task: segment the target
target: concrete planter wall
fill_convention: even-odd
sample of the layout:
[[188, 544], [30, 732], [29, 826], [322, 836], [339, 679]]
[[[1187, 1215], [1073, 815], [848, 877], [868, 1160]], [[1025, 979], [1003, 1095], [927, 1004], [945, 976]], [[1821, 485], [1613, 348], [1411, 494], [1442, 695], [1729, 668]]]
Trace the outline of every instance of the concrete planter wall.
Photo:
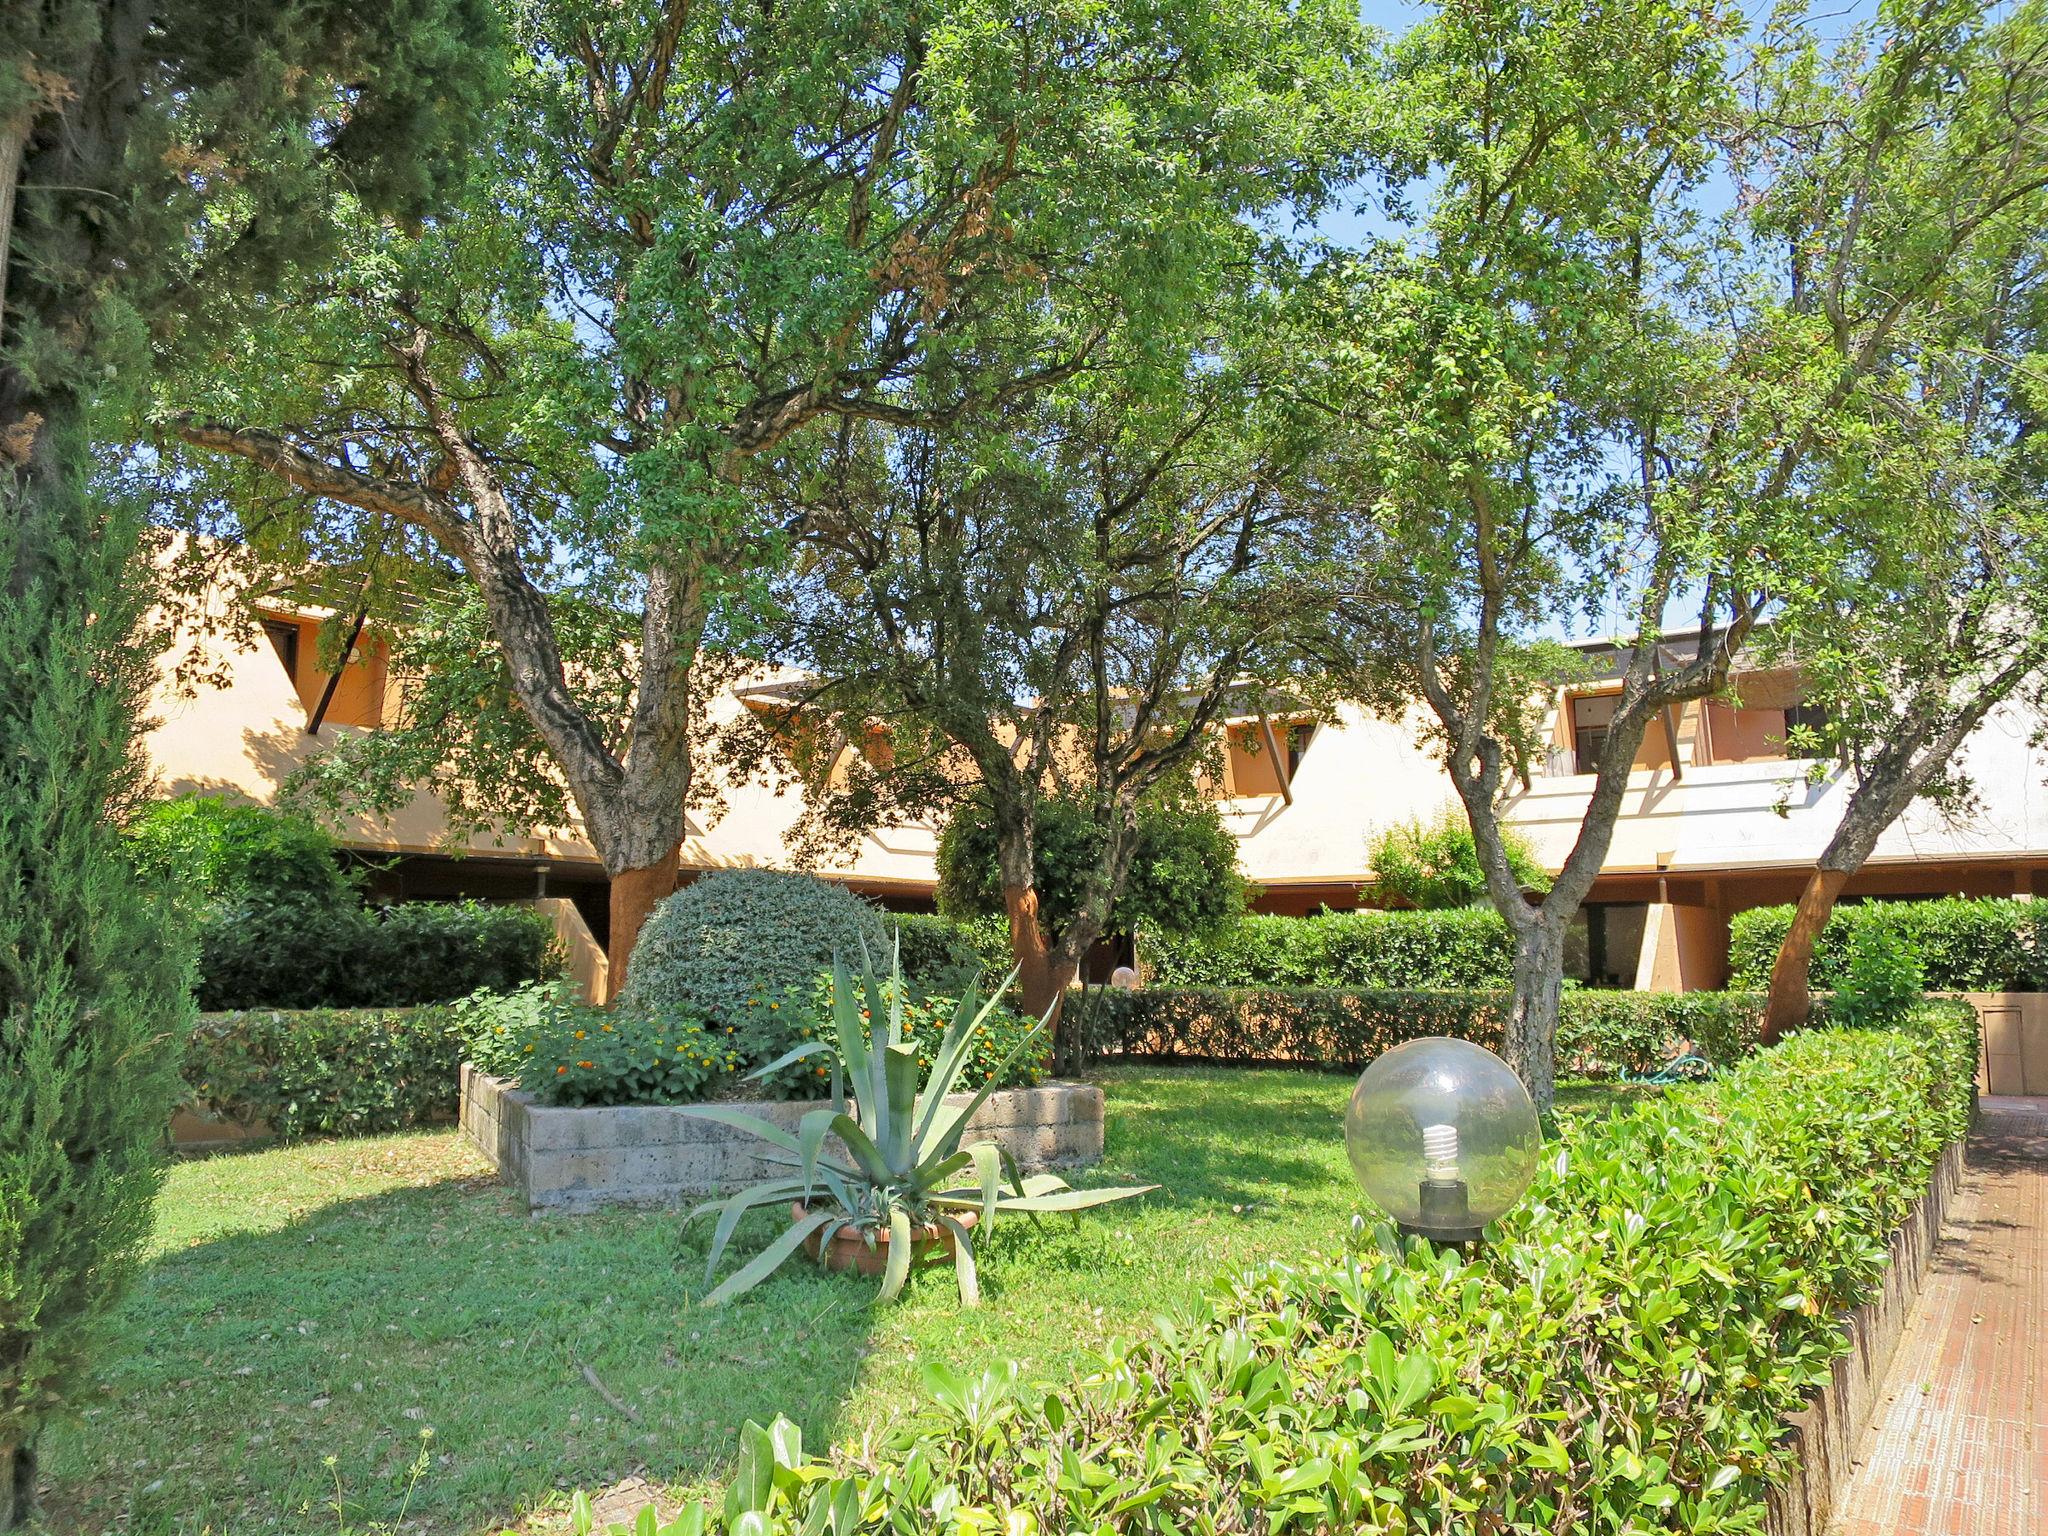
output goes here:
[[[662, 1206], [727, 1192], [787, 1171], [758, 1156], [759, 1138], [661, 1106], [589, 1108], [542, 1106], [526, 1093], [465, 1063], [462, 1068], [460, 1123], [464, 1132], [498, 1168], [500, 1180], [522, 1191], [531, 1210], [586, 1211], [613, 1205]], [[1079, 1166], [1099, 1160], [1103, 1150], [1104, 1104], [1101, 1088], [1086, 1083], [1058, 1082], [994, 1093], [970, 1121], [968, 1140], [990, 1140], [1007, 1149], [1025, 1171]], [[730, 1106], [793, 1130], [815, 1102], [738, 1102]]]
[[1834, 1362], [1830, 1381], [1789, 1424], [1785, 1437], [1798, 1456], [1797, 1468], [1784, 1485], [1770, 1489], [1766, 1529], [1770, 1536], [1823, 1536], [1836, 1503], [1851, 1474], [1855, 1452], [1872, 1419], [1879, 1389], [1901, 1338], [1937, 1242], [1948, 1201], [1959, 1186], [1963, 1165], [1963, 1142], [1948, 1146], [1927, 1190], [1889, 1244], [1889, 1259], [1878, 1296], [1842, 1320], [1851, 1350]]

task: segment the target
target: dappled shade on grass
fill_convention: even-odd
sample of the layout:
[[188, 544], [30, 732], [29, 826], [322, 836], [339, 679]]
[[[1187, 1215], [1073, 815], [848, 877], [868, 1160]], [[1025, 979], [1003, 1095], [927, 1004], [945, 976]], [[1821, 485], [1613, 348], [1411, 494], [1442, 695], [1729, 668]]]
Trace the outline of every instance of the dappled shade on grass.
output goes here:
[[[161, 1198], [155, 1257], [126, 1307], [84, 1420], [58, 1431], [51, 1447], [53, 1530], [180, 1536], [203, 1529], [333, 1533], [335, 1483], [355, 1524], [395, 1517], [426, 1429], [430, 1462], [408, 1512], [423, 1534], [469, 1536], [575, 1487], [602, 1487], [635, 1472], [684, 1486], [719, 1478], [744, 1420], [788, 1413], [814, 1445], [885, 1422], [927, 1358], [971, 1369], [1003, 1356], [1050, 1373], [1113, 1336], [1131, 1337], [1224, 1264], [1338, 1249], [1360, 1202], [1343, 1157], [1340, 1122], [1350, 1078], [1297, 1072], [1183, 1068], [1110, 1070], [1107, 1157], [1076, 1183], [1159, 1182], [1156, 1195], [1082, 1217], [1002, 1223], [981, 1251], [984, 1307], [961, 1309], [948, 1272], [916, 1277], [899, 1308], [870, 1310], [868, 1286], [797, 1263], [725, 1308], [701, 1309], [707, 1223], [685, 1232], [670, 1212], [612, 1212], [585, 1218], [529, 1218], [453, 1134], [384, 1136], [222, 1156], [178, 1166]], [[775, 1229], [764, 1215], [735, 1240], [749, 1252]], [[622, 1415], [587, 1382], [585, 1366], [639, 1418]]]

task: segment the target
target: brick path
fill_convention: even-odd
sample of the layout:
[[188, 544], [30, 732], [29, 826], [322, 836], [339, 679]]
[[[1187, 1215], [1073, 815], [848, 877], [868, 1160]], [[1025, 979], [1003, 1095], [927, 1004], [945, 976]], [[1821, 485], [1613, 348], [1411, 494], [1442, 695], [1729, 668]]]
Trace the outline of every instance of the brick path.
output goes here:
[[1970, 1143], [1963, 1185], [1951, 1204], [1938, 1247], [1832, 1525], [1829, 1536], [2040, 1536], [2048, 1531], [2048, 1099], [1985, 1098]]

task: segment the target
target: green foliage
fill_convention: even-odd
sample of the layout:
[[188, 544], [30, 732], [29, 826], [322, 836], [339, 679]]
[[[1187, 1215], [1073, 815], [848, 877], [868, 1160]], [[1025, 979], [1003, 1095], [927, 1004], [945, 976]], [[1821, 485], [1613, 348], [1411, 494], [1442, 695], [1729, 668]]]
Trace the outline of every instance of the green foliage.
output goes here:
[[[1937, 991], [2048, 991], [2048, 901], [1952, 897], [1921, 901], [1875, 902], [1837, 905], [1820, 935], [1813, 954], [1810, 985], [1817, 991], [1838, 989], [1846, 978], [1854, 936], [1869, 926], [1916, 950], [1924, 967], [1926, 988]], [[1794, 909], [1790, 905], [1740, 911], [1731, 920], [1730, 987], [1753, 990], [1767, 985], [1778, 952], [1791, 923]]]
[[[889, 914], [884, 920], [897, 944], [903, 972], [910, 979], [914, 993], [919, 987], [958, 996], [970, 981], [982, 981], [987, 970], [982, 949], [970, 925], [947, 917], [929, 914]], [[1008, 968], [1008, 945], [1004, 941], [998, 977]]]
[[[1137, 814], [1136, 843], [1127, 878], [1110, 905], [1111, 931], [1133, 931], [1140, 923], [1169, 933], [1198, 935], [1213, 933], [1241, 915], [1249, 892], [1237, 865], [1237, 848], [1213, 802], [1169, 798], [1143, 802]], [[1106, 836], [1103, 826], [1077, 798], [1051, 796], [1037, 801], [1033, 851], [1042, 927], [1054, 934], [1071, 922], [1085, 894]], [[962, 918], [998, 916], [1004, 912], [1001, 876], [997, 861], [998, 834], [989, 801], [979, 796], [963, 803], [949, 819], [939, 842], [937, 897], [942, 913]]]
[[[814, 1056], [776, 1069], [766, 1064], [813, 1040], [829, 1047], [838, 1040], [833, 976], [826, 971], [807, 996], [791, 995], [780, 1012], [755, 1011], [757, 1040], [768, 1042], [767, 1050], [756, 1049], [753, 1059], [765, 1068], [752, 1076], [772, 1097], [817, 1098], [829, 1090], [829, 1068]], [[1033, 1085], [1045, 1078], [1042, 1053], [1023, 1049], [1038, 1024], [996, 995], [989, 999], [959, 1069], [959, 1080], [970, 1089], [991, 1082], [997, 1089]], [[949, 1026], [966, 996], [981, 994], [978, 970], [965, 973], [952, 988], [929, 991], [909, 979], [908, 964], [902, 966], [906, 990], [899, 1002], [895, 978], [879, 982], [882, 1004], [898, 1017], [903, 1041], [915, 1051], [921, 1071], [932, 1071]], [[782, 1021], [779, 1034], [761, 1028], [772, 1021]], [[860, 1018], [868, 1022], [871, 1009], [863, 1003]]]
[[[1424, 910], [1455, 909], [1488, 900], [1485, 877], [1469, 822], [1461, 812], [1451, 808], [1427, 826], [1419, 820], [1390, 825], [1373, 842], [1369, 857], [1379, 895], [1412, 908]], [[1526, 838], [1511, 829], [1503, 828], [1501, 835], [1508, 862], [1520, 890], [1541, 892], [1550, 889], [1551, 877], [1538, 860]]]
[[979, 1529], [1092, 1529], [1136, 1516], [1135, 1529], [1569, 1530], [1592, 1524], [1705, 1533], [1764, 1530], [1766, 1490], [1790, 1468], [1785, 1422], [1825, 1380], [1849, 1341], [1838, 1319], [1873, 1296], [1887, 1268], [1886, 1242], [1923, 1194], [1944, 1151], [1966, 1133], [1973, 1099], [1974, 1015], [1935, 1007], [1901, 1031], [1813, 1031], [1756, 1057], [1725, 1077], [1610, 1118], [1568, 1118], [1530, 1193], [1472, 1258], [1378, 1228], [1350, 1254], [1228, 1272], [1142, 1342], [1111, 1344], [1104, 1359], [1064, 1380], [1032, 1384], [1011, 1364], [967, 1376], [934, 1362], [923, 1373], [929, 1400], [876, 1443], [808, 1459], [787, 1421], [742, 1430], [740, 1466], [721, 1508], [686, 1509], [677, 1532], [914, 1527], [940, 1496], [952, 1521]]
[[289, 901], [343, 904], [355, 899], [331, 834], [307, 816], [219, 796], [190, 794], [150, 804], [128, 826], [131, 853], [138, 867], [168, 889], [178, 890], [202, 910], [208, 905]]
[[[885, 989], [866, 960], [858, 995], [843, 961], [834, 961], [831, 1041], [805, 1043], [752, 1075], [759, 1077], [816, 1057], [828, 1066], [832, 1102], [803, 1116], [795, 1133], [737, 1110], [699, 1106], [687, 1111], [765, 1140], [797, 1176], [765, 1181], [699, 1207], [689, 1219], [718, 1212], [706, 1273], [714, 1274], [736, 1225], [750, 1210], [800, 1204], [805, 1208], [781, 1235], [704, 1298], [712, 1306], [748, 1291], [812, 1239], [822, 1259], [840, 1232], [888, 1249], [879, 1300], [892, 1301], [902, 1294], [917, 1243], [950, 1244], [962, 1302], [973, 1307], [980, 1300], [971, 1232], [990, 1228], [1002, 1212], [1037, 1214], [1075, 1211], [1144, 1193], [1152, 1186], [1071, 1190], [1055, 1174], [1020, 1175], [1009, 1157], [992, 1141], [962, 1145], [969, 1120], [995, 1090], [1004, 1065], [991, 1069], [963, 1104], [948, 1104], [948, 1095], [969, 1082], [966, 1069], [984, 1021], [996, 1003], [981, 1004], [972, 990], [961, 1000], [926, 1067], [918, 1047], [905, 1039], [903, 1008], [908, 989], [900, 965], [893, 968]], [[1043, 1028], [1028, 1033], [1010, 1049], [1011, 1060], [1036, 1050]], [[824, 1149], [827, 1136], [836, 1138], [844, 1157]]]
[[745, 1026], [770, 1003], [778, 1012], [789, 995], [805, 996], [836, 956], [885, 955], [889, 941], [880, 909], [840, 885], [810, 875], [765, 869], [740, 869], [709, 872], [662, 901], [645, 922], [630, 960], [620, 1002], [652, 1011], [682, 1010], [697, 1013], [716, 1026]]
[[[1127, 992], [1109, 989], [1074, 1000], [1087, 1048], [1093, 1053], [1143, 1058], [1291, 1064], [1354, 1073], [1397, 1043], [1436, 1034], [1471, 1040], [1498, 1051], [1511, 999], [1505, 992], [1306, 988], [1147, 988]], [[1559, 1068], [1574, 1075], [1595, 1078], [1655, 1072], [1681, 1054], [1694, 1053], [1717, 1065], [1730, 1065], [1753, 1049], [1765, 999], [1757, 994], [1574, 990], [1563, 994], [1557, 1042]]]
[[471, 1062], [484, 1071], [511, 1080], [549, 1105], [616, 1105], [693, 1103], [712, 1096], [746, 1064], [733, 1026], [713, 1026], [700, 1016], [678, 1011], [655, 1012], [625, 1004], [609, 1010], [587, 1004], [564, 982], [537, 983], [507, 994], [480, 993], [455, 1005]]
[[280, 1136], [362, 1135], [442, 1122], [456, 1114], [465, 1037], [460, 1016], [448, 1007], [259, 1009], [201, 1015], [182, 1066], [188, 1097], [218, 1115], [247, 1125], [264, 1124]]
[[1311, 918], [1250, 914], [1216, 932], [1191, 941], [1147, 928], [1139, 936], [1139, 959], [1153, 983], [1164, 986], [1228, 987], [1232, 986], [1481, 989], [1507, 986], [1512, 971], [1513, 941], [1504, 921], [1491, 910], [1458, 909], [1439, 912], [1330, 911]]
[[1918, 949], [1909, 940], [1882, 923], [1864, 923], [1851, 937], [1845, 970], [1832, 998], [1829, 1017], [1842, 1025], [1857, 1027], [1884, 1027], [1896, 1025], [1908, 1015], [1924, 995], [1925, 966]]
[[199, 1006], [209, 1011], [251, 1008], [388, 1008], [454, 1000], [481, 988], [504, 991], [549, 974], [556, 961], [553, 927], [545, 915], [530, 907], [476, 903], [410, 903], [370, 910], [353, 901], [249, 900], [215, 907], [200, 929]]
[[[148, 772], [137, 745], [136, 721], [152, 680], [152, 650], [141, 624], [150, 589], [131, 511], [46, 486], [26, 486], [0, 461], [0, 1528], [26, 1515], [35, 1484], [34, 1446], [47, 1419], [66, 1405], [149, 1236], [168, 1116], [177, 1097], [177, 1063], [191, 1019], [189, 937], [172, 902], [128, 861], [118, 822], [141, 801]], [[83, 474], [81, 443], [60, 443], [68, 468]], [[0, 370], [0, 426], [5, 426], [5, 376]]]

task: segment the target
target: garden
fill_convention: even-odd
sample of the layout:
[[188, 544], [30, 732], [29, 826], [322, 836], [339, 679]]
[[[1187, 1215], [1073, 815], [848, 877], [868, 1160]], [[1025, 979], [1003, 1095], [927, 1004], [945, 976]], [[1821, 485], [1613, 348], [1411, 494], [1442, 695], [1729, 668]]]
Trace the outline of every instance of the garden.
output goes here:
[[[1405, 1239], [1360, 1191], [1344, 1145], [1350, 1075], [1408, 1039], [1500, 1040], [1505, 926], [1480, 910], [1235, 919], [1198, 955], [1155, 933], [1152, 985], [1075, 994], [1107, 1131], [1099, 1162], [1025, 1182], [905, 1125], [932, 1207], [984, 1217], [947, 1262], [842, 1276], [798, 1253], [789, 1185], [721, 1191], [701, 1220], [636, 1208], [539, 1217], [450, 1119], [457, 1066], [470, 1059], [548, 1106], [669, 1105], [737, 1124], [760, 1098], [790, 1098], [817, 1125], [777, 1170], [888, 1244], [889, 1217], [847, 1186], [880, 1189], [830, 1119], [845, 1094], [887, 1160], [889, 1094], [858, 1086], [894, 1046], [918, 1087], [993, 1090], [1043, 1077], [1035, 1026], [1003, 1001], [975, 1002], [989, 936], [973, 922], [891, 916], [816, 878], [749, 870], [701, 877], [656, 910], [628, 993], [609, 1010], [578, 1001], [535, 949], [522, 977], [413, 1007], [261, 1008], [206, 1016], [185, 1069], [192, 1103], [265, 1125], [279, 1140], [175, 1165], [160, 1198], [146, 1265], [116, 1324], [128, 1341], [45, 1452], [52, 1529], [176, 1536], [212, 1530], [462, 1533], [587, 1529], [593, 1493], [643, 1489], [646, 1529], [1414, 1530], [1763, 1530], [1764, 1490], [1789, 1470], [1779, 1432], [1846, 1348], [1838, 1323], [1880, 1280], [1885, 1244], [1969, 1120], [1976, 1015], [1923, 990], [2002, 959], [1979, 930], [2034, 920], [2024, 903], [1843, 910], [1824, 945], [1826, 1025], [1759, 1052], [1760, 993], [1568, 993], [1557, 1049], [1567, 1071], [1530, 1190], [1472, 1247]], [[264, 904], [273, 860], [206, 861], [213, 914]], [[218, 808], [246, 845], [309, 841], [303, 826]], [[1761, 946], [1784, 914], [1748, 918]]]

